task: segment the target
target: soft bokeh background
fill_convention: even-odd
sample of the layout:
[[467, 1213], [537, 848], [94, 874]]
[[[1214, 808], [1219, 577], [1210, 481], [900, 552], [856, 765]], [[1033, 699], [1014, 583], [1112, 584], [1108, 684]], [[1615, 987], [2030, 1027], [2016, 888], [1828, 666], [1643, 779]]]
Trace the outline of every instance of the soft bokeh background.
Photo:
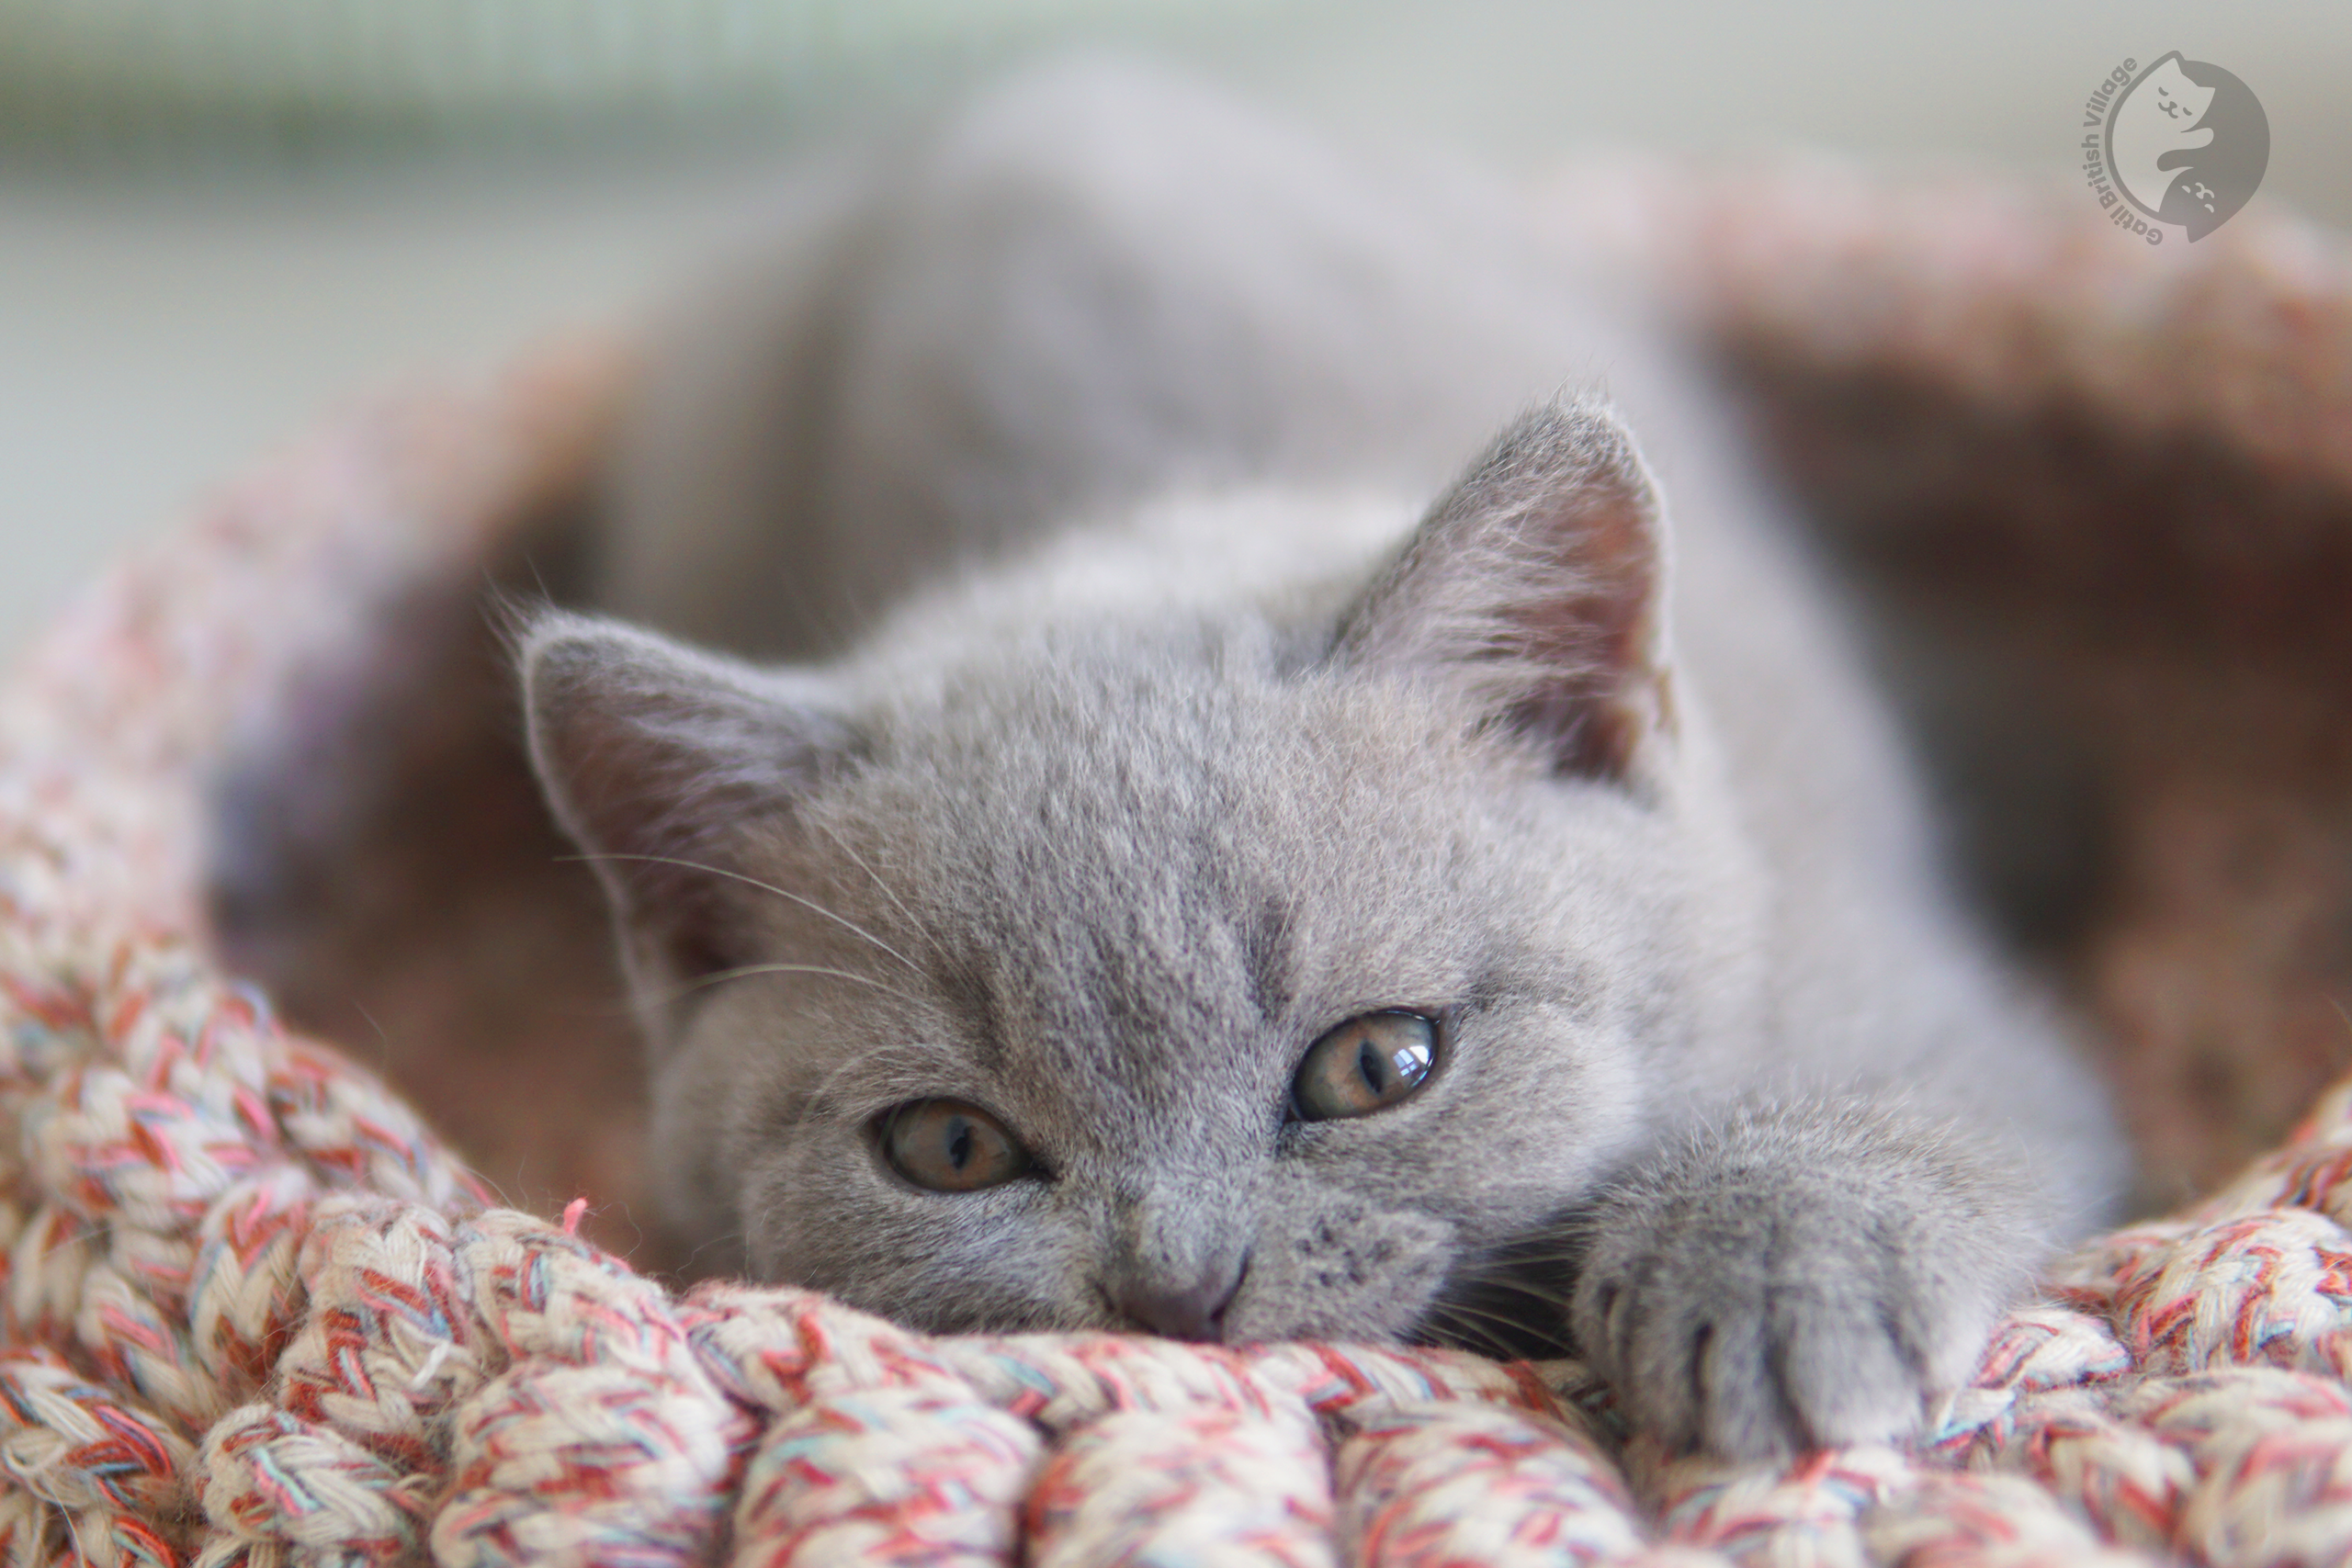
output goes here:
[[2352, 6], [2324, 3], [1902, 6], [1859, 0], [1759, 7], [1679, 1], [1612, 7], [1558, 0], [1467, 0], [1414, 6], [1384, 0], [0, 0], [0, 655], [10, 651], [119, 542], [167, 522], [237, 468], [334, 407], [401, 380], [481, 367], [551, 329], [636, 310], [746, 223], [775, 164], [794, 147], [928, 100], [1021, 52], [1079, 38], [1163, 52], [1329, 123], [1436, 140], [1516, 166], [1595, 141], [1712, 151], [1804, 142], [1901, 163], [1965, 157], [2056, 180], [2074, 175], [2083, 97], [2127, 54], [2144, 62], [2173, 48], [2235, 71], [2266, 104], [2273, 132], [2272, 164], [2253, 211], [2284, 203], [2340, 227], [2352, 218]]

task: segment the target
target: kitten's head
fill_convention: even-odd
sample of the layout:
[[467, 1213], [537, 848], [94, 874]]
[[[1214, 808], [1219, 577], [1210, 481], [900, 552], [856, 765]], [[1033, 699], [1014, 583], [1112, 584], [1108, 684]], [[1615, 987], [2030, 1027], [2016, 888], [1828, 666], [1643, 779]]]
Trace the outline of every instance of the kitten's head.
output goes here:
[[1711, 841], [1690, 824], [1663, 627], [1661, 530], [1651, 484], [1621, 426], [1595, 408], [1564, 405], [1525, 417], [1448, 493], [1387, 563], [1342, 564], [1327, 588], [1168, 589], [1081, 542], [905, 616], [862, 656], [828, 671], [755, 671], [608, 623], [551, 615], [523, 649], [534, 756], [557, 814], [603, 873], [655, 1066], [657, 1156], [673, 1211], [759, 1276], [806, 1283], [932, 1329], [1135, 1326], [1200, 1338], [1395, 1337], [1460, 1324], [1481, 1261], [1575, 1202], [1651, 1117], [1709, 991]]

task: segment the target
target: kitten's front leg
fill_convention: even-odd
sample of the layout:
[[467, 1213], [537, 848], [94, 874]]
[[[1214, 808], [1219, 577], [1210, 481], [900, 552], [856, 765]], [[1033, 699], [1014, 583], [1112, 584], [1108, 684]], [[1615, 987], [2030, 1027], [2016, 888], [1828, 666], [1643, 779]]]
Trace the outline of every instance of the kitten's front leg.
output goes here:
[[1602, 1194], [1590, 1210], [1570, 1317], [1581, 1354], [1611, 1382], [1633, 1420], [1679, 1450], [1699, 1447], [1727, 1459], [1762, 1459], [1808, 1448], [1901, 1438], [1917, 1427], [1926, 1395], [1955, 1386], [1971, 1372], [1996, 1314], [2024, 1284], [2043, 1251], [2018, 1163], [1959, 1134], [1861, 1100], [1796, 1100], [1745, 1110], [1675, 1141]]

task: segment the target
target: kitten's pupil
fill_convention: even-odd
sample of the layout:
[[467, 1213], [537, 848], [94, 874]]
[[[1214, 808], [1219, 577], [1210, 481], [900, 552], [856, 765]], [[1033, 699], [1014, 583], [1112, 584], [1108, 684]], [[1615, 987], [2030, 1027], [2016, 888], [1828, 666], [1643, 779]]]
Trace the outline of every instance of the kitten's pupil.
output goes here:
[[1309, 1050], [1295, 1076], [1292, 1093], [1293, 1111], [1302, 1120], [1316, 1121], [1361, 1116], [1396, 1105], [1419, 1089], [1434, 1064], [1436, 1035], [1435, 1021], [1421, 1014], [1398, 1010], [1363, 1014], [1325, 1033]]
[[961, 1101], [936, 1099], [910, 1101], [884, 1113], [875, 1123], [880, 1155], [897, 1174], [917, 1187], [938, 1192], [966, 1192], [996, 1186], [1031, 1173], [1035, 1164], [1027, 1150], [999, 1120], [986, 1111]]

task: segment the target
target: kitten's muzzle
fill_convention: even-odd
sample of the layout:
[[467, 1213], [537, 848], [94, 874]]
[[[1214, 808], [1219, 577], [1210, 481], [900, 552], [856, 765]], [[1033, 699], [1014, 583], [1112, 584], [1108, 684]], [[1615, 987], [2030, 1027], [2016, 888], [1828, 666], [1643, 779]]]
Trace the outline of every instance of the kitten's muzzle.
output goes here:
[[1245, 1253], [1214, 1265], [1209, 1272], [1187, 1283], [1172, 1284], [1157, 1280], [1121, 1284], [1112, 1294], [1118, 1311], [1140, 1329], [1170, 1338], [1195, 1342], [1216, 1342], [1223, 1340], [1226, 1315], [1248, 1271], [1249, 1255]]

